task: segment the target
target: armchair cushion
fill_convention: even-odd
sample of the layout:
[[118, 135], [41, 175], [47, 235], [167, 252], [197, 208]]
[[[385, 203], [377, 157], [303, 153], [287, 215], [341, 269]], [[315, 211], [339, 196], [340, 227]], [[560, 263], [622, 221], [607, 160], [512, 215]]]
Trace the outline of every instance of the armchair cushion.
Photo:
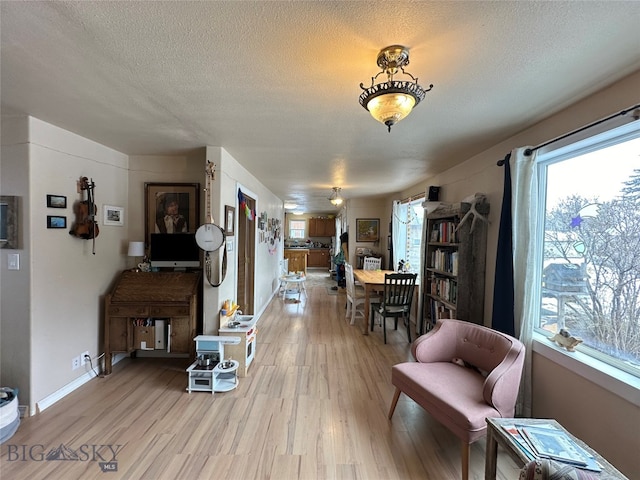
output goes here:
[[[511, 417], [514, 413], [524, 359], [524, 346], [517, 339], [482, 326], [458, 320], [439, 320], [432, 331], [418, 338], [412, 345], [412, 352], [416, 361], [398, 364], [392, 367], [392, 384], [406, 394], [466, 443], [472, 443], [486, 433], [485, 417]], [[477, 368], [467, 368], [454, 363], [454, 359], [460, 359]], [[486, 377], [480, 372], [487, 372]]]
[[414, 362], [409, 362], [396, 365], [392, 368], [392, 383], [404, 393], [425, 409], [437, 420], [449, 429], [459, 438], [471, 443], [485, 434], [486, 430], [486, 417], [500, 417], [499, 412], [484, 401], [482, 394], [482, 386], [485, 378], [473, 369], [459, 366], [450, 362], [435, 362], [427, 365]]

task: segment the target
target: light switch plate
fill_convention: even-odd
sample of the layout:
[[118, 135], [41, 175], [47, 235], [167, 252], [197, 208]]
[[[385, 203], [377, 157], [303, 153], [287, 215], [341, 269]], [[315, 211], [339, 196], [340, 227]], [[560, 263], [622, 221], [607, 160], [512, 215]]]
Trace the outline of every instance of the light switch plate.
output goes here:
[[19, 270], [19, 258], [20, 260], [19, 254], [8, 254], [7, 258], [8, 260], [8, 270]]

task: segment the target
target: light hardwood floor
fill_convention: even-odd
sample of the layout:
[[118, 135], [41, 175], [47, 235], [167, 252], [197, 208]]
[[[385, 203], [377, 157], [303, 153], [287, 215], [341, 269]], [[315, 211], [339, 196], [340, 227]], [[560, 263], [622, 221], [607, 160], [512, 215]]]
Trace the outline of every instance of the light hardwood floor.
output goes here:
[[[460, 478], [460, 448], [458, 440], [403, 394], [391, 423], [386, 417], [394, 389], [390, 383], [390, 366], [411, 358], [404, 328], [391, 332], [385, 346], [380, 329], [364, 337], [361, 325], [350, 326], [345, 317], [345, 294], [328, 295], [326, 287], [318, 285], [307, 288], [308, 298], [295, 305], [274, 298], [258, 323], [257, 358], [235, 391], [223, 393], [186, 392], [186, 361], [128, 358], [115, 365], [112, 376], [95, 378], [35, 417], [25, 419], [16, 434], [1, 447], [0, 479], [224, 479], [228, 480], [263, 479], [430, 479], [443, 480]], [[471, 479], [481, 479], [484, 475], [485, 444], [483, 439], [471, 447]], [[61, 445], [80, 454], [77, 461], [46, 461], [40, 457]], [[518, 479], [517, 467], [503, 454], [498, 457], [498, 479]], [[114, 459], [110, 449], [117, 445], [117, 472], [103, 473], [98, 462]]]

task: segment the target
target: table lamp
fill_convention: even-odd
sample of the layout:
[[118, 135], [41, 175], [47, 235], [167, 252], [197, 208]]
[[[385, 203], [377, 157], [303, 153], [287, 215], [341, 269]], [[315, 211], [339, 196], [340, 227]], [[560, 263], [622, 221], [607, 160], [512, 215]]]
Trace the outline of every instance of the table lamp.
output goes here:
[[[128, 253], [128, 257], [141, 257], [141, 260], [145, 257], [145, 246], [144, 242], [129, 242]], [[139, 262], [135, 261], [134, 268], [131, 269], [134, 271], [141, 271], [138, 267]]]

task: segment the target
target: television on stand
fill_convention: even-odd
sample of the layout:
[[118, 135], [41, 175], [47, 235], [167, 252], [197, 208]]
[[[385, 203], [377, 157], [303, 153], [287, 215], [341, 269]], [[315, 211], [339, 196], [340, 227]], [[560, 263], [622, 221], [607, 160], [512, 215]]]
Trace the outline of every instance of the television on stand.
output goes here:
[[150, 249], [149, 254], [152, 268], [172, 268], [177, 269], [196, 268], [200, 267], [200, 259], [201, 251], [196, 242], [194, 233], [176, 233], [172, 234], [158, 233], [150, 233]]

